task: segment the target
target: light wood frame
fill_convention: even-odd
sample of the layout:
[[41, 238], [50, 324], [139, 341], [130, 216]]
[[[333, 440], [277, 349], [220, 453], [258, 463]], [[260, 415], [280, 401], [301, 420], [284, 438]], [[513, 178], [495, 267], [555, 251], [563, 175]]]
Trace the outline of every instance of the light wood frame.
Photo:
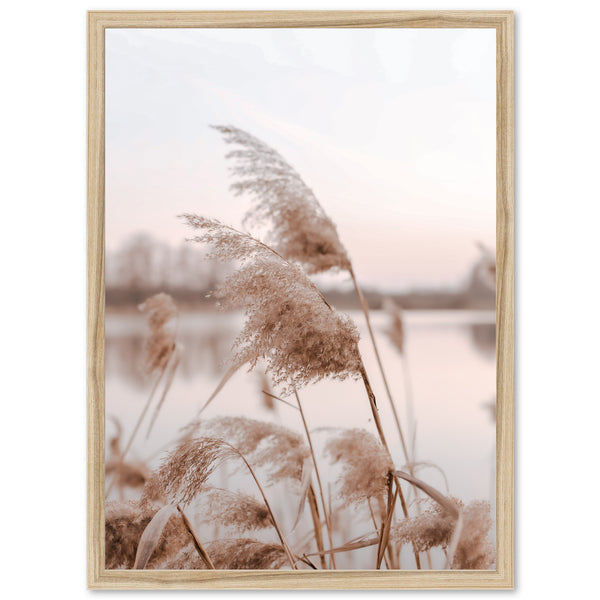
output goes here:
[[[107, 589], [155, 589], [159, 588], [204, 589], [473, 589], [513, 587], [513, 277], [514, 265], [513, 242], [513, 13], [509, 11], [213, 11], [208, 12], [109, 11], [88, 13], [88, 315], [87, 352], [88, 416], [88, 587]], [[495, 571], [386, 571], [364, 570], [342, 571], [135, 571], [106, 570], [104, 566], [104, 328], [105, 306], [104, 268], [104, 120], [105, 112], [104, 87], [105, 29], [110, 28], [205, 28], [209, 27], [250, 28], [494, 28], [496, 32], [497, 129], [496, 156], [497, 194], [497, 298], [496, 302], [497, 350], [497, 567]]]

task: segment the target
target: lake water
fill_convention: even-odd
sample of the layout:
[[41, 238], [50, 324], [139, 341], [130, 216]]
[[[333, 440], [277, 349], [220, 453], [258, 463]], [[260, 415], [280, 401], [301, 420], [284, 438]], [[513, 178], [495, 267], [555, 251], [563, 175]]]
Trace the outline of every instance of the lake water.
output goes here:
[[[386, 373], [403, 422], [408, 431], [405, 387], [406, 365], [414, 399], [415, 443], [417, 460], [435, 465], [446, 475], [432, 467], [421, 467], [418, 476], [440, 490], [464, 500], [486, 499], [495, 505], [495, 424], [493, 416], [496, 385], [495, 347], [495, 313], [491, 311], [404, 311], [406, 363], [402, 359], [385, 334], [390, 319], [384, 312], [373, 311], [372, 320]], [[233, 339], [242, 326], [241, 314], [198, 312], [179, 315], [178, 340], [183, 346], [182, 360], [158, 420], [148, 439], [143, 425], [129, 455], [155, 465], [160, 461], [161, 450], [177, 438], [179, 429], [187, 424], [217, 385]], [[106, 319], [106, 414], [116, 417], [122, 425], [125, 440], [133, 428], [151, 390], [151, 382], [144, 374], [141, 365], [146, 326], [142, 315], [108, 313]], [[310, 430], [328, 427], [361, 427], [375, 432], [363, 385], [360, 381], [325, 381], [300, 391]], [[259, 373], [248, 373], [244, 368], [234, 375], [203, 416], [240, 415], [265, 420], [273, 420], [301, 432], [298, 412], [276, 401], [276, 411], [265, 408]], [[399, 441], [362, 314], [350, 311], [361, 332], [360, 348], [377, 399], [387, 436], [397, 467], [403, 464]], [[107, 438], [114, 433], [114, 424], [107, 419]], [[316, 445], [326, 433], [315, 434]]]

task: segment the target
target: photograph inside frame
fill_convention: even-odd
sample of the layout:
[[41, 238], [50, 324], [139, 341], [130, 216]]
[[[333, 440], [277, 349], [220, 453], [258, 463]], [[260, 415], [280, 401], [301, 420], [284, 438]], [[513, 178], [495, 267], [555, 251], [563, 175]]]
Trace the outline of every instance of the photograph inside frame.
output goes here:
[[174, 29], [114, 28], [105, 31], [105, 569], [152, 569], [395, 570], [494, 570], [496, 563], [496, 32], [494, 28], [466, 29]]

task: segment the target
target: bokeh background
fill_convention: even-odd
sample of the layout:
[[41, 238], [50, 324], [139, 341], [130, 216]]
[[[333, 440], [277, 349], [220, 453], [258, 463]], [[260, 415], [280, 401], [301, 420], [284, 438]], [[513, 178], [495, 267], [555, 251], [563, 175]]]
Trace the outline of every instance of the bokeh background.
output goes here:
[[[228, 269], [205, 259], [204, 250], [184, 240], [189, 232], [176, 215], [191, 211], [241, 227], [249, 199], [232, 195], [225, 153], [230, 150], [210, 124], [232, 124], [248, 131], [277, 149], [299, 172], [337, 226], [373, 312], [375, 332], [401, 417], [408, 420], [406, 378], [410, 379], [414, 405], [411, 437], [419, 460], [434, 466], [424, 467], [418, 476], [444, 491], [467, 501], [480, 497], [495, 502], [495, 35], [493, 30], [106, 30], [106, 387], [107, 437], [116, 436], [116, 421], [128, 438], [153, 384], [143, 370], [143, 344], [149, 330], [136, 305], [162, 290], [172, 295], [180, 308], [177, 328], [183, 356], [160, 417], [150, 436], [138, 435], [130, 458], [152, 468], [217, 385], [243, 317], [236, 313], [217, 313], [209, 294]], [[349, 382], [323, 382], [302, 392], [310, 428], [373, 427], [360, 384]], [[277, 421], [300, 431], [296, 412], [265, 401], [261, 369], [236, 373], [205, 416], [232, 414]], [[352, 316], [361, 331], [361, 347], [395, 454], [401, 452], [363, 319], [346, 274], [327, 274], [316, 279], [329, 301]], [[388, 334], [392, 318], [383, 308], [388, 297], [404, 309], [406, 360], [402, 361]]]

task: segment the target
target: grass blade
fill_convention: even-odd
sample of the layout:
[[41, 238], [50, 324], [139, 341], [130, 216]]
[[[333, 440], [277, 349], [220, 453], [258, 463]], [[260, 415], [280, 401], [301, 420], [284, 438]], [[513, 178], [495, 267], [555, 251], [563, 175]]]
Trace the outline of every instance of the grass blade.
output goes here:
[[146, 440], [148, 438], [169, 390], [174, 378], [175, 373], [180, 361], [180, 353], [179, 346], [177, 345], [170, 360], [170, 363], [165, 372], [168, 368], [168, 373], [166, 377], [165, 383], [161, 397], [155, 408], [153, 415], [146, 434]]
[[455, 503], [431, 486], [420, 480], [402, 471], [395, 471], [394, 476], [405, 480], [420, 489], [441, 505], [450, 515], [456, 519], [459, 519], [459, 511]]
[[327, 565], [323, 551], [324, 551], [324, 544], [323, 540], [321, 520], [319, 512], [318, 503], [315, 491], [313, 485], [311, 484], [308, 490], [308, 498], [313, 524], [315, 539], [321, 563], [321, 569], [327, 569]]
[[242, 365], [244, 363], [238, 363], [232, 365], [226, 372], [214, 391], [202, 407], [197, 411], [196, 417], [198, 417], [209, 405], [214, 399], [229, 380]]
[[194, 545], [198, 553], [206, 565], [210, 569], [215, 570], [215, 567], [213, 563], [197, 535], [196, 534], [182, 508], [177, 504], [177, 509], [183, 521], [185, 526], [193, 539]]
[[306, 556], [316, 556], [320, 554], [328, 555], [336, 553], [347, 552], [375, 545], [379, 543], [380, 537], [378, 534], [377, 536], [364, 540], [353, 542], [349, 542], [341, 546], [334, 548], [330, 550], [325, 550], [322, 552], [318, 552], [306, 554]]
[[300, 498], [296, 518], [291, 531], [294, 532], [299, 523], [303, 514], [309, 488], [311, 486], [312, 470], [313, 465], [311, 458], [306, 458], [303, 463], [301, 484], [300, 491]]
[[143, 532], [138, 544], [133, 569], [144, 569], [152, 555], [160, 539], [165, 526], [172, 516], [177, 513], [174, 505], [167, 505], [159, 510], [148, 524]]
[[389, 541], [392, 522], [393, 514], [399, 491], [399, 486], [396, 486], [396, 489], [392, 496], [392, 486], [393, 480], [391, 477], [388, 484], [388, 504], [386, 518], [383, 524], [378, 547], [377, 556], [376, 569], [380, 569]]
[[447, 549], [446, 556], [446, 562], [445, 569], [451, 569], [454, 558], [454, 555], [459, 542], [463, 527], [464, 521], [462, 511], [460, 511], [458, 519], [451, 539]]

